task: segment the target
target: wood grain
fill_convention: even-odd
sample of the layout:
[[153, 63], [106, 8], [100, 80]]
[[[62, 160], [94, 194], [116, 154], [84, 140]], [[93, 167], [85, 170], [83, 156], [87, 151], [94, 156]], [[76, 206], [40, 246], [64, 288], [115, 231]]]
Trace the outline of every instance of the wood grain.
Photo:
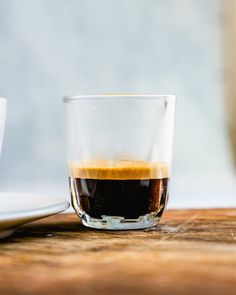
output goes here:
[[50, 217], [27, 225], [19, 229], [15, 235], [10, 238], [0, 241], [0, 295], [17, 294], [95, 294], [227, 294], [236, 294], [236, 209], [211, 210], [197, 210], [167, 211], [159, 226], [148, 230], [124, 231], [120, 232], [91, 230], [82, 226], [78, 218], [73, 214]]

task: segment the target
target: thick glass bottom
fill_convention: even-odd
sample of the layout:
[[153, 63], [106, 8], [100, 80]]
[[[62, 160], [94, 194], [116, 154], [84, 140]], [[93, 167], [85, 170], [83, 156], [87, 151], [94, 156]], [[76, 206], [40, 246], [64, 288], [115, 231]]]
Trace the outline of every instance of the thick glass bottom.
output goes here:
[[123, 217], [115, 216], [109, 216], [103, 215], [102, 218], [94, 218], [85, 213], [79, 214], [83, 224], [84, 225], [88, 227], [97, 229], [114, 230], [125, 230], [142, 229], [149, 228], [155, 226], [159, 223], [160, 218], [157, 216], [159, 212], [154, 212], [138, 217], [140, 218], [134, 219], [127, 219]]

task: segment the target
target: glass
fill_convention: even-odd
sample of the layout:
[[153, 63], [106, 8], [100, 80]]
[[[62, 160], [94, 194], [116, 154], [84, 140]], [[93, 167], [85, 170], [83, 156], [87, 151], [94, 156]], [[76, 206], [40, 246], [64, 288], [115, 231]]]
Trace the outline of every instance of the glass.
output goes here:
[[92, 95], [70, 96], [64, 98], [65, 111], [67, 130], [69, 182], [72, 204], [76, 212], [80, 217], [84, 225], [92, 228], [118, 230], [147, 228], [157, 225], [163, 213], [168, 199], [174, 125], [175, 107], [175, 95], [133, 95]]

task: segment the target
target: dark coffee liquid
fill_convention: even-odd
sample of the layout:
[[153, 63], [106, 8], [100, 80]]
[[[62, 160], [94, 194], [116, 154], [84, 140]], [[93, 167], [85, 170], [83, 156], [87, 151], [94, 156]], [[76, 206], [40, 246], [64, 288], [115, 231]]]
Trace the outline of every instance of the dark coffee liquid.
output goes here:
[[92, 217], [97, 218], [101, 218], [102, 215], [115, 216], [121, 216], [130, 219], [135, 219], [143, 215], [153, 212], [157, 212], [161, 215], [166, 203], [167, 196], [168, 178], [160, 179], [134, 180], [110, 180], [88, 179], [79, 179], [70, 179], [70, 183], [74, 184], [74, 189], [78, 194], [78, 201], [81, 208], [86, 213]]
[[[73, 207], [78, 206], [80, 209], [91, 217], [100, 219], [103, 215], [110, 216], [116, 216], [123, 217], [127, 219], [136, 219], [144, 215], [155, 212], [159, 218], [162, 214], [168, 198], [168, 186], [169, 178], [167, 177], [160, 178], [160, 175], [167, 176], [166, 168], [160, 165], [154, 166], [150, 166], [137, 165], [133, 166], [129, 164], [129, 166], [120, 166], [112, 168], [100, 167], [94, 168], [88, 167], [78, 168], [74, 168], [74, 177], [70, 176], [70, 185]], [[97, 176], [96, 178], [89, 178], [90, 174], [92, 177]], [[156, 174], [159, 178], [154, 178]]]

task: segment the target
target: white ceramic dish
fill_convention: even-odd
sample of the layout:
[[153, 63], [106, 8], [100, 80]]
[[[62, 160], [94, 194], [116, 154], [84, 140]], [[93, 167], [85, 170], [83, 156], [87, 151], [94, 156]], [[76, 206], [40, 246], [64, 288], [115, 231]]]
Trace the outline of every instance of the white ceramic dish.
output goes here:
[[69, 202], [63, 199], [57, 197], [26, 193], [0, 193], [0, 238], [4, 238], [11, 235], [17, 227], [23, 224], [45, 217], [61, 212], [65, 210], [69, 207]]

